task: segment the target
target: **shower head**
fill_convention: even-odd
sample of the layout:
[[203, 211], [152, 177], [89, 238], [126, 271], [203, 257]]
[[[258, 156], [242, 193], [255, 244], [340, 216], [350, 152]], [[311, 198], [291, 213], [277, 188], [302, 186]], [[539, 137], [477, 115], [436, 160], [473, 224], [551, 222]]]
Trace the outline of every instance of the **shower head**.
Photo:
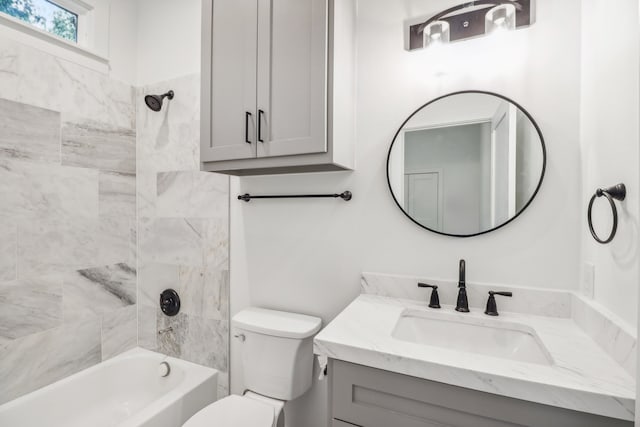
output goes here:
[[165, 97], [172, 101], [175, 93], [171, 90], [166, 93], [161, 95], [149, 95], [145, 96], [145, 102], [148, 107], [153, 111], [158, 112], [161, 110], [163, 103]]

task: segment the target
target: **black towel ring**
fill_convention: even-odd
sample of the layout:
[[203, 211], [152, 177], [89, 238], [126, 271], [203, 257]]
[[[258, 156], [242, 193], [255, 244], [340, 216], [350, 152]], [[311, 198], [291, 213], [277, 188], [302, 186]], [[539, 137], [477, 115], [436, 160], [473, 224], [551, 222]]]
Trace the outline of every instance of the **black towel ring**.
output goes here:
[[[601, 244], [608, 244], [614, 239], [617, 231], [618, 223], [618, 212], [614, 200], [623, 201], [626, 197], [626, 188], [624, 184], [618, 184], [618, 185], [605, 189], [598, 189], [592, 197], [589, 203], [588, 210], [588, 223], [591, 234], [596, 241]], [[592, 210], [595, 199], [603, 196], [607, 198], [611, 207], [613, 216], [613, 223], [612, 230], [608, 238], [605, 240], [600, 239], [594, 229], [592, 219]]]

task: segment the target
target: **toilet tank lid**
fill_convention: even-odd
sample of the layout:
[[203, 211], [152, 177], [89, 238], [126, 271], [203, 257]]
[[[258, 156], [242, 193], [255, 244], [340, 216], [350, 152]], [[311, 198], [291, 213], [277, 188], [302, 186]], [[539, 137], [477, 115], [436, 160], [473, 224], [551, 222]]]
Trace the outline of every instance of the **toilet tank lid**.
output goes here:
[[321, 319], [316, 317], [293, 313], [272, 310], [254, 307], [242, 310], [233, 317], [232, 322], [235, 327], [248, 331], [268, 335], [286, 338], [303, 339], [311, 336], [318, 332], [321, 326]]

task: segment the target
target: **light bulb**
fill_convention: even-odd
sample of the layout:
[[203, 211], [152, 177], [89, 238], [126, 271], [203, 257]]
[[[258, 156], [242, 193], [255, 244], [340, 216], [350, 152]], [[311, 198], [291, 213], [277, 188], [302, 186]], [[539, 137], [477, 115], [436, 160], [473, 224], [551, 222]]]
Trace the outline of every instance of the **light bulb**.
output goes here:
[[448, 43], [450, 39], [450, 24], [446, 21], [436, 21], [431, 23], [424, 28], [423, 36], [424, 46], [426, 48], [433, 45], [438, 45]]
[[487, 13], [485, 19], [485, 33], [490, 34], [496, 31], [507, 30], [514, 30], [516, 27], [516, 10], [514, 5], [510, 4], [503, 4], [490, 9]]

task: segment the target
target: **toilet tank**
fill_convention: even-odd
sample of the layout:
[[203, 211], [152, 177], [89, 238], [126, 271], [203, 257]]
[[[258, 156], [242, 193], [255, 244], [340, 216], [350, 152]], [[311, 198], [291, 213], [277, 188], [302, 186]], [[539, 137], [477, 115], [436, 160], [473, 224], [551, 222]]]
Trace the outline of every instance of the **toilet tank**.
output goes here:
[[313, 372], [313, 337], [321, 328], [321, 319], [311, 316], [252, 307], [241, 311], [232, 318], [233, 333], [242, 340], [242, 366], [246, 388], [261, 395], [285, 401], [293, 400], [306, 392], [311, 387]]

